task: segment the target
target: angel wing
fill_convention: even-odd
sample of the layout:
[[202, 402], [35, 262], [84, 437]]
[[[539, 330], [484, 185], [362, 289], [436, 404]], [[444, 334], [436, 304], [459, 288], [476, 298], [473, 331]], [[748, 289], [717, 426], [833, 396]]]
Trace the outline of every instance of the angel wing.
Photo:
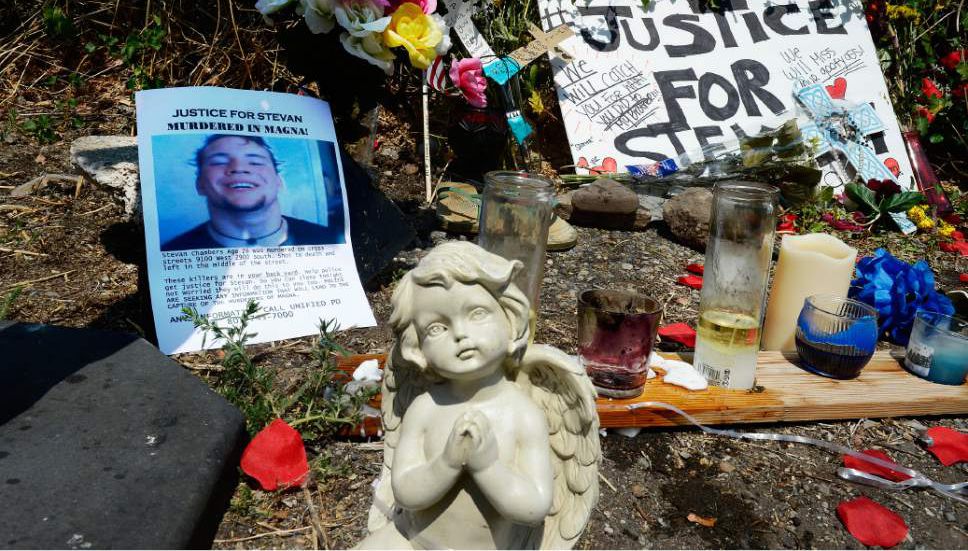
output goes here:
[[599, 439], [599, 423], [596, 407], [596, 393], [592, 384], [576, 359], [555, 348], [544, 345], [530, 345], [523, 358], [516, 381], [545, 413], [548, 421], [554, 471], [554, 495], [552, 507], [545, 521], [540, 543], [541, 549], [571, 549], [584, 529], [599, 496], [598, 470], [601, 454]]
[[421, 372], [404, 361], [393, 361], [398, 352], [396, 346], [387, 358], [382, 383], [381, 411], [384, 436], [384, 460], [368, 519], [368, 530], [372, 533], [388, 524], [394, 516], [401, 512], [396, 505], [391, 484], [391, 469], [395, 449], [399, 443], [400, 429], [404, 414], [416, 397], [427, 390], [432, 382]]

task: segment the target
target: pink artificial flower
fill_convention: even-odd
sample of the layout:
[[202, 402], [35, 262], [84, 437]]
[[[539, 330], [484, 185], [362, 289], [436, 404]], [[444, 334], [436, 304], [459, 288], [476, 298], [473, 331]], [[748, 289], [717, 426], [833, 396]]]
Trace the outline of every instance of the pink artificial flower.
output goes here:
[[393, 13], [402, 3], [412, 3], [420, 7], [424, 14], [428, 15], [434, 13], [437, 7], [437, 0], [374, 0], [382, 4], [384, 3], [388, 8], [386, 11], [387, 15]]
[[487, 106], [486, 92], [487, 82], [483, 74], [483, 66], [481, 60], [477, 58], [467, 58], [453, 61], [449, 73], [451, 79], [462, 92], [466, 100], [474, 107], [483, 108]]

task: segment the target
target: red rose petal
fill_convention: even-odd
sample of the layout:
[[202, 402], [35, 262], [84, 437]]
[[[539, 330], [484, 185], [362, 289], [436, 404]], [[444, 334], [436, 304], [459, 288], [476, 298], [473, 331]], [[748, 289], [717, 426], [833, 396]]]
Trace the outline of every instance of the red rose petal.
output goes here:
[[698, 276], [692, 275], [687, 276], [681, 276], [677, 278], [677, 282], [695, 289], [702, 289], [703, 278]]
[[908, 532], [908, 527], [902, 517], [866, 497], [860, 497], [850, 501], [840, 503], [837, 508], [838, 516], [852, 536], [865, 545], [873, 546], [892, 547], [904, 540]]
[[[878, 476], [882, 478], [897, 482], [909, 479], [911, 476], [864, 460], [850, 455], [843, 455], [843, 462], [845, 467], [854, 469]], [[893, 464], [897, 464], [885, 453], [878, 450], [861, 450], [862, 453]]]
[[685, 269], [687, 271], [695, 274], [702, 275], [704, 274], [704, 266], [701, 264], [693, 263], [686, 266]]
[[662, 337], [682, 344], [690, 348], [694, 348], [696, 340], [696, 332], [692, 327], [685, 323], [678, 323], [658, 328], [658, 335]]
[[264, 490], [270, 491], [304, 484], [309, 471], [305, 448], [300, 434], [281, 419], [276, 419], [254, 437], [244, 451], [241, 460], [241, 467], [244, 472], [256, 479]]
[[968, 435], [952, 429], [944, 427], [936, 427], [926, 430], [924, 434], [932, 440], [932, 445], [926, 449], [936, 456], [943, 465], [949, 466], [958, 462], [968, 461]]
[[962, 241], [955, 241], [951, 242], [943, 242], [939, 243], [939, 249], [946, 252], [959, 252], [963, 256], [968, 256], [968, 242]]

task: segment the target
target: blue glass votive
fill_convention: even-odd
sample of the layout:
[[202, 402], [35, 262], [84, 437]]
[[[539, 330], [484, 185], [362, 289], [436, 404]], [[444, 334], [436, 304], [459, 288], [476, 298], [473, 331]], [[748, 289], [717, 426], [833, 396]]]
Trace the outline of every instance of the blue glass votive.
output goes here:
[[795, 334], [796, 347], [801, 359], [801, 367], [816, 374], [837, 379], [849, 379], [857, 377], [873, 355], [878, 337], [877, 310], [862, 302], [832, 295], [814, 295], [806, 299], [798, 319]]
[[909, 343], [905, 355], [905, 367], [914, 374], [936, 383], [951, 385], [959, 385], [964, 384], [968, 375], [968, 321], [961, 318], [922, 310], [916, 314]]

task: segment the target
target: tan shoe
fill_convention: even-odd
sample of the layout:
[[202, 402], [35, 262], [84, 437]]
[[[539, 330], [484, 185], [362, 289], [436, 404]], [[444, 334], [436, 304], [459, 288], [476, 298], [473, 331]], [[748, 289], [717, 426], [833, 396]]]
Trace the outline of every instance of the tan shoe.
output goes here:
[[444, 230], [457, 233], [477, 233], [479, 229], [480, 195], [472, 184], [457, 182], [444, 182], [438, 190], [438, 202], [436, 210], [436, 215]]
[[576, 229], [566, 221], [553, 213], [551, 223], [548, 234], [547, 250], [552, 251], [560, 251], [567, 250], [577, 245], [578, 233]]

